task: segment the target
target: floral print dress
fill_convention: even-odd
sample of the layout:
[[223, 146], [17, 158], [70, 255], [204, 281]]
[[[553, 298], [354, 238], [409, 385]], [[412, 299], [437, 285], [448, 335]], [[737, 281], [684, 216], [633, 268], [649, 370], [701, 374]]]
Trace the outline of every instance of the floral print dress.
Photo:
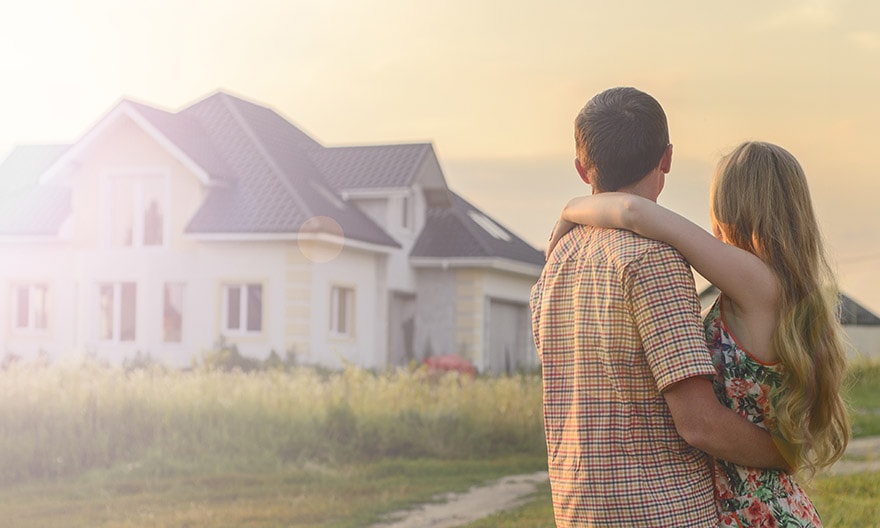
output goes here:
[[[720, 527], [775, 527], [818, 528], [822, 526], [814, 506], [804, 491], [786, 471], [742, 467], [716, 458], [714, 466], [716, 497], [720, 506]], [[725, 323], [719, 295], [704, 319], [704, 330], [713, 361], [718, 374], [714, 383], [716, 395], [722, 403], [764, 429], [773, 430], [774, 424], [770, 408], [770, 392], [782, 383], [780, 363], [764, 363], [753, 357], [738, 342]]]

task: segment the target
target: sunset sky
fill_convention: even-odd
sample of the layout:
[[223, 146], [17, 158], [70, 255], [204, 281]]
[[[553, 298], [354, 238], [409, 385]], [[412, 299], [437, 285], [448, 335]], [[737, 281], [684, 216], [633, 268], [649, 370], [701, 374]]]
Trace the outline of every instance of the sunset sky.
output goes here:
[[0, 157], [17, 143], [73, 142], [120, 99], [126, 97], [172, 111], [219, 89], [271, 107], [325, 145], [432, 141], [451, 187], [522, 237], [541, 249], [560, 209], [570, 196], [589, 192], [573, 170], [572, 120], [589, 97], [610, 86], [633, 85], [654, 95], [667, 110], [674, 149], [673, 169], [660, 202], [706, 226], [709, 177], [716, 159], [743, 139], [762, 139], [783, 145], [800, 159], [809, 176], [823, 227], [842, 268], [880, 254], [877, 159], [880, 141], [880, 3], [855, 1], [702, 2], [694, 0], [644, 1], [312, 0], [263, 0], [37, 1], [6, 3], [0, 21], [0, 58], [5, 78], [0, 91]]

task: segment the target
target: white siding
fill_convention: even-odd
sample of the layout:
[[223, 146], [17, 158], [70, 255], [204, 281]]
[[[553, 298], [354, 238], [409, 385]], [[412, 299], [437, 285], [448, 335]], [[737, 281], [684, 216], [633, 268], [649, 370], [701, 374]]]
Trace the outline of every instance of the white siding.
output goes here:
[[[348, 362], [370, 368], [384, 368], [387, 355], [387, 294], [385, 276], [385, 259], [371, 253], [346, 249], [335, 259], [329, 262], [314, 264], [312, 292], [311, 350], [302, 359], [306, 362], [338, 368]], [[348, 339], [330, 336], [330, 293], [333, 286], [353, 288], [355, 297], [354, 332]]]
[[454, 272], [449, 270], [422, 269], [418, 273], [418, 284], [416, 300], [415, 337], [415, 353], [417, 361], [423, 359], [429, 354], [434, 356], [438, 355], [455, 354], [459, 352], [456, 345], [455, 316], [456, 282]]
[[865, 359], [880, 360], [880, 326], [860, 326], [846, 325], [844, 328], [847, 337], [853, 348], [851, 352], [850, 359]]

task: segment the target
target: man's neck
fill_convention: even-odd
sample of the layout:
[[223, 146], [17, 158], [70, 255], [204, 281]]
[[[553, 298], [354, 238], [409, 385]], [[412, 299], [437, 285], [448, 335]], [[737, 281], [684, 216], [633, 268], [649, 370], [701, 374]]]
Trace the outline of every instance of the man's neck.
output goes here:
[[[663, 187], [665, 176], [658, 169], [650, 173], [638, 181], [625, 187], [620, 188], [617, 192], [623, 192], [636, 195], [647, 199], [656, 202], [659, 195]], [[594, 188], [594, 194], [597, 194]]]

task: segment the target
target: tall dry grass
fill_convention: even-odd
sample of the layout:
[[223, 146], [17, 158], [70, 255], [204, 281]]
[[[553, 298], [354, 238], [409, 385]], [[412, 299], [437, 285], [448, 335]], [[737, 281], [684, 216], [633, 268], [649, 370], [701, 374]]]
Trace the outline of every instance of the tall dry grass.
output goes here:
[[353, 368], [335, 374], [304, 368], [250, 372], [195, 371], [183, 372], [150, 368], [131, 371], [89, 363], [43, 366], [15, 364], [0, 372], [0, 482], [8, 484], [84, 473], [92, 469], [115, 469], [149, 474], [272, 469], [309, 461], [341, 463], [385, 457], [469, 458], [521, 452], [544, 452], [541, 415], [541, 383], [538, 375], [475, 379], [453, 375], [432, 378], [421, 371], [396, 371], [377, 374]]

